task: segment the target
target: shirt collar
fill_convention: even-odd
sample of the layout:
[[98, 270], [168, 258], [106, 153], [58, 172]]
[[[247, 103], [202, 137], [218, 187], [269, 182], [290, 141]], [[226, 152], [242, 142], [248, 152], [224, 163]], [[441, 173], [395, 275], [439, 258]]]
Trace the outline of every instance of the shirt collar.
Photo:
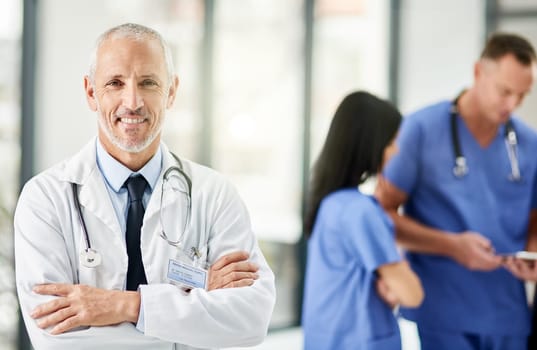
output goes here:
[[153, 191], [162, 168], [162, 151], [160, 146], [154, 156], [137, 172], [133, 172], [115, 159], [104, 149], [99, 139], [97, 139], [96, 148], [97, 164], [106, 181], [115, 192], [119, 192], [119, 191], [127, 179], [129, 177], [133, 174], [140, 174], [146, 179], [152, 191]]

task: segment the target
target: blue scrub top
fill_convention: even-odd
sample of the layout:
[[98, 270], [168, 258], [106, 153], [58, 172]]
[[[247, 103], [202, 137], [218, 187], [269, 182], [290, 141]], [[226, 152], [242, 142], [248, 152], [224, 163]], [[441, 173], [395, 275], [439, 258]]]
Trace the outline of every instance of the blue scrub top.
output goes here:
[[381, 265], [400, 261], [401, 258], [395, 246], [393, 224], [373, 197], [363, 195], [356, 188], [337, 191], [327, 196], [320, 205], [312, 235], [308, 243], [308, 248], [302, 321], [305, 350], [361, 349], [374, 350], [400, 350], [401, 344], [398, 323], [389, 307], [378, 297], [375, 287], [375, 270]]
[[[505, 128], [500, 126], [497, 136], [487, 148], [481, 147], [472, 135], [461, 118], [457, 117], [457, 126], [462, 152], [467, 160], [469, 171], [465, 177], [458, 178], [453, 175], [454, 155], [450, 129], [450, 101], [445, 101], [421, 110], [405, 118], [397, 140], [399, 151], [384, 168], [384, 177], [409, 195], [404, 210], [407, 215], [426, 225], [457, 234], [464, 231], [477, 232], [490, 239], [497, 253], [521, 251], [526, 245], [529, 211], [536, 206], [537, 134], [518, 119], [511, 118], [518, 137], [518, 157], [523, 181], [515, 182], [509, 180], [511, 169], [504, 137]], [[530, 318], [523, 283], [502, 268], [489, 272], [470, 271], [452, 260], [444, 257], [414, 253], [408, 255], [409, 262], [421, 279], [425, 293], [425, 299], [421, 307], [402, 311], [404, 316], [419, 323], [420, 327], [436, 330], [502, 335], [525, 335], [529, 333]]]

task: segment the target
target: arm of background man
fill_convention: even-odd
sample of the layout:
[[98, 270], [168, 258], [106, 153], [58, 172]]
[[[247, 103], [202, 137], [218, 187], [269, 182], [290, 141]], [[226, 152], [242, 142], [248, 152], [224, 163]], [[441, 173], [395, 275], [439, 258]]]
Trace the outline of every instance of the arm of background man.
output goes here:
[[420, 305], [424, 297], [423, 289], [420, 281], [416, 274], [412, 271], [408, 263], [404, 260], [396, 263], [387, 264], [380, 266], [377, 270], [379, 277], [383, 282], [391, 295], [403, 306], [410, 307], [416, 307]]
[[480, 234], [469, 231], [457, 234], [453, 234], [424, 225], [409, 217], [399, 213], [398, 209], [408, 198], [407, 194], [395, 186], [385, 178], [381, 176], [374, 194], [393, 220], [396, 228], [396, 237], [399, 244], [404, 248], [413, 252], [438, 255], [451, 258], [470, 269], [479, 270], [491, 270], [497, 268], [501, 263], [501, 258], [495, 255], [490, 241]]
[[[202, 184], [202, 180], [198, 181], [198, 186], [208, 186], [195, 191], [210, 198], [194, 198], [199, 204], [193, 214], [193, 220], [200, 218], [207, 221], [206, 226], [210, 229], [209, 252], [208, 260], [213, 261], [230, 252], [239, 250], [249, 252], [249, 261], [259, 266], [259, 278], [250, 286], [238, 288], [228, 288], [209, 291], [194, 289], [188, 294], [182, 294], [174, 285], [162, 284], [141, 286], [142, 303], [144, 311], [145, 335], [202, 348], [241, 346], [250, 346], [262, 342], [267, 332], [275, 301], [275, 293], [274, 276], [260, 250], [250, 224], [248, 213], [234, 188], [225, 181], [212, 178], [209, 184]], [[202, 177], [194, 174], [197, 179]]]

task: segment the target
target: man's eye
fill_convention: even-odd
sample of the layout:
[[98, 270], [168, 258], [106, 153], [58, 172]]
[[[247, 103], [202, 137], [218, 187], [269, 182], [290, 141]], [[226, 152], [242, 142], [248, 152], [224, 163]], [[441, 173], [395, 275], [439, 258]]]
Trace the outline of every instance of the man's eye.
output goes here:
[[106, 85], [106, 86], [113, 87], [119, 87], [123, 84], [119, 81], [117, 80], [111, 80], [113, 81], [109, 81]]
[[157, 83], [155, 81], [151, 80], [144, 80], [143, 82], [142, 80], [142, 85], [145, 86], [149, 87], [153, 86], [157, 86]]

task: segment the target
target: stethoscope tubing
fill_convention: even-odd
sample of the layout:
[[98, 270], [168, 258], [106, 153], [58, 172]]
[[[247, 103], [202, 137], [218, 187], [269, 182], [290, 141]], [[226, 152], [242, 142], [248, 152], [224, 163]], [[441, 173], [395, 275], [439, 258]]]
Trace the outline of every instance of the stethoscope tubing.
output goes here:
[[[462, 152], [457, 125], [457, 116], [459, 112], [457, 104], [464, 91], [454, 99], [450, 107], [450, 124], [452, 144], [455, 157], [455, 164], [453, 170], [454, 175], [458, 178], [461, 178], [467, 174], [469, 170], [466, 159]], [[513, 181], [519, 181], [521, 178], [517, 150], [518, 143], [515, 129], [512, 121], [510, 118], [506, 123], [504, 137], [507, 148], [507, 151], [511, 167], [511, 172], [509, 179]]]
[[[187, 185], [187, 192], [188, 202], [186, 226], [188, 228], [192, 207], [192, 179], [184, 172], [181, 160], [174, 153], [170, 152], [179, 165], [168, 168], [164, 173], [162, 182], [166, 181], [172, 171], [177, 171], [184, 179]], [[88, 255], [91, 252], [98, 254], [91, 246], [90, 238], [80, 204], [78, 193], [78, 184], [72, 181], [71, 186], [73, 194], [73, 199], [78, 218], [83, 232], [85, 243], [85, 251]], [[185, 233], [184, 231], [178, 241], [170, 241], [164, 231], [162, 231], [161, 236], [169, 245], [176, 246], [180, 245], [182, 237]], [[196, 249], [196, 255], [199, 254]]]
[[87, 252], [91, 249], [91, 245], [87, 228], [82, 212], [80, 205], [78, 193], [78, 186], [75, 182], [71, 183], [75, 207], [83, 232], [85, 240], [86, 246], [86, 252]]

